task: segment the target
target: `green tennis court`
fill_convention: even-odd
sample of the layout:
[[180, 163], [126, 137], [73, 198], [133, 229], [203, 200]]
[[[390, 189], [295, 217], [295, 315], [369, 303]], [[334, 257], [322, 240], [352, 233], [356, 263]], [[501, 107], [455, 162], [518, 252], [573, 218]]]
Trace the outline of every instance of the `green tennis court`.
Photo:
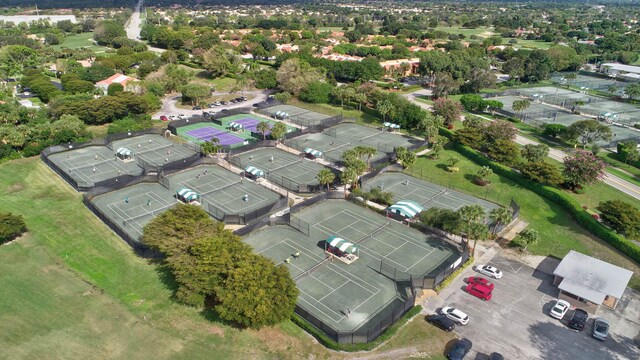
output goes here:
[[342, 123], [325, 130], [324, 132], [330, 136], [351, 141], [356, 141], [374, 147], [380, 151], [386, 153], [392, 153], [396, 147], [403, 147], [407, 148], [421, 141], [410, 138], [400, 134], [389, 132], [382, 128], [377, 128], [365, 126], [353, 123]]
[[[252, 166], [264, 171], [267, 180], [286, 187], [291, 190], [296, 191], [302, 186], [306, 185], [311, 186], [319, 185], [317, 178], [318, 172], [326, 167], [310, 159], [306, 159], [302, 153], [298, 155], [273, 147], [266, 147], [237, 154], [230, 158], [230, 162], [239, 167], [244, 168], [248, 166]], [[291, 181], [281, 181], [281, 178], [287, 179]]]
[[[272, 119], [254, 114], [247, 113], [245, 114], [238, 114], [225, 117], [218, 119], [221, 123], [223, 127], [228, 128], [231, 122], [235, 122], [243, 125], [245, 129], [250, 132], [259, 133], [256, 127], [258, 123], [264, 122], [268, 123], [270, 128], [277, 123], [280, 122]], [[287, 129], [287, 133], [298, 131], [298, 128], [285, 124]]]
[[303, 126], [308, 126], [322, 124], [322, 121], [331, 117], [332, 116], [289, 105], [277, 105], [275, 106], [263, 109], [260, 111], [270, 116], [279, 119], [285, 120]]
[[[343, 153], [347, 150], [354, 148], [357, 146], [372, 146], [369, 144], [361, 143], [357, 141], [341, 138], [334, 137], [324, 133], [311, 133], [302, 135], [286, 141], [287, 145], [303, 152], [307, 148], [311, 148], [323, 152], [323, 158], [332, 162], [339, 162]], [[375, 155], [371, 157], [370, 161], [375, 161], [387, 158], [385, 153], [378, 151]]]
[[498, 205], [466, 194], [415, 178], [409, 175], [399, 172], [385, 172], [371, 179], [364, 181], [362, 186], [363, 190], [369, 191], [375, 188], [379, 189], [385, 192], [389, 192], [393, 193], [393, 201], [410, 200], [414, 201], [422, 205], [426, 209], [433, 207], [457, 210], [466, 205], [476, 204], [482, 206], [488, 214], [491, 210], [499, 207]]
[[96, 183], [123, 175], [132, 175], [137, 176], [142, 174], [142, 168], [138, 166], [136, 162], [131, 160], [126, 161], [122, 160], [115, 156], [115, 152], [105, 146], [89, 146], [87, 147], [74, 149], [50, 155], [49, 159], [81, 186], [91, 186]]
[[[377, 272], [383, 261], [408, 274], [424, 274], [433, 271], [443, 264], [455, 261], [461, 256], [454, 247], [434, 237], [430, 237], [365, 208], [343, 200], [325, 200], [291, 215], [308, 225], [308, 235], [289, 226], [273, 226], [264, 228], [243, 239], [254, 248], [256, 252], [271, 258], [278, 264], [284, 264], [294, 278], [300, 291], [298, 305], [313, 316], [338, 331], [351, 331], [363, 327], [386, 305], [405, 300], [408, 289]], [[348, 265], [339, 260], [325, 260], [324, 241], [331, 235], [338, 236], [359, 246], [359, 258]]]
[[154, 218], [163, 212], [177, 204], [172, 192], [157, 183], [142, 183], [96, 196], [91, 201], [100, 211], [111, 219], [114, 223], [128, 234], [134, 239], [139, 239], [143, 232], [144, 226]]
[[275, 204], [280, 199], [280, 195], [265, 188], [248, 179], [244, 179], [241, 175], [236, 174], [216, 165], [204, 165], [178, 172], [167, 176], [172, 194], [183, 188], [188, 188], [200, 194], [203, 209], [209, 211], [211, 215], [220, 220], [226, 215], [236, 215], [248, 213]]
[[110, 145], [113, 150], [121, 148], [126, 148], [132, 151], [134, 157], [141, 159], [154, 166], [160, 166], [167, 163], [189, 158], [197, 153], [183, 145], [177, 144], [162, 136], [158, 135], [152, 135], [149, 134], [145, 135], [114, 141]]

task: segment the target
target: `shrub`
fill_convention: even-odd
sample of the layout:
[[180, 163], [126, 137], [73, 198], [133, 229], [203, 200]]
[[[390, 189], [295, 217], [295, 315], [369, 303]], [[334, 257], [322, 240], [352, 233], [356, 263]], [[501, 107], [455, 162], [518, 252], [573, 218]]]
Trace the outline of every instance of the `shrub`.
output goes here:
[[441, 283], [437, 286], [434, 290], [438, 293], [443, 289], [446, 287], [454, 280], [468, 267], [473, 264], [474, 259], [473, 257], [469, 257], [469, 259], [461, 266], [451, 274]]
[[7, 212], [0, 212], [0, 245], [13, 240], [27, 231], [26, 225], [21, 215], [15, 215], [11, 213]]
[[640, 211], [632, 205], [626, 202], [619, 200], [608, 200], [600, 203], [597, 208], [601, 213], [602, 222], [612, 229], [628, 238], [637, 238], [640, 234]]

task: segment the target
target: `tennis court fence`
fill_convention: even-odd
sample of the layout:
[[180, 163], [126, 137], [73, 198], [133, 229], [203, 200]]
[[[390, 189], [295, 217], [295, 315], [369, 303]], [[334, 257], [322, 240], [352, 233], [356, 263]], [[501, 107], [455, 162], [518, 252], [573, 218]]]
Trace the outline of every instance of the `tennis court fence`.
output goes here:
[[284, 208], [288, 205], [288, 199], [285, 197], [281, 197], [275, 202], [251, 211], [234, 214], [230, 214], [216, 206], [211, 202], [204, 200], [207, 204], [206, 209], [209, 214], [218, 220], [226, 224], [249, 224], [249, 223], [266, 216], [271, 213]]

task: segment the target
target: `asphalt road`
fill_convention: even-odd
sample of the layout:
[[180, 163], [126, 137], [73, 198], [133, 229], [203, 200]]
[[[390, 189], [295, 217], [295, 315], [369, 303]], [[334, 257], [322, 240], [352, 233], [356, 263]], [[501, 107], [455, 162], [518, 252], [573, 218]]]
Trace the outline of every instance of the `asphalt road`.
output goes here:
[[[141, 10], [144, 4], [144, 0], [139, 0], [135, 7], [130, 19], [127, 23], [125, 28], [128, 38], [134, 40], [140, 41], [140, 37], [141, 27], [143, 22], [141, 18]], [[156, 47], [148, 46], [148, 50], [160, 54], [166, 50]]]
[[[159, 119], [161, 115], [169, 116], [183, 114], [188, 117], [195, 115], [202, 115], [203, 110], [182, 109], [175, 106], [182, 96], [178, 94], [173, 94], [167, 96], [162, 99], [163, 104], [161, 110], [151, 116], [154, 119]], [[238, 93], [237, 96], [252, 96], [253, 98], [245, 102], [212, 108], [205, 108], [204, 110], [215, 113], [219, 112], [223, 109], [232, 109], [249, 107], [251, 108], [253, 104], [265, 101], [269, 95], [273, 93], [273, 90], [257, 90], [253, 91], [246, 91], [243, 93]], [[228, 93], [213, 93], [214, 96], [226, 95]]]
[[[640, 186], [638, 186], [610, 173], [606, 173], [606, 174], [602, 181], [622, 192], [636, 199], [640, 200]], [[416, 100], [414, 96], [422, 95], [426, 95], [428, 90], [418, 90], [416, 92], [404, 95], [408, 100], [427, 110], [431, 109], [430, 105]], [[549, 150], [549, 157], [555, 160], [562, 162], [563, 160], [568, 154], [562, 150], [551, 148]], [[532, 144], [536, 145], [541, 143], [539, 143], [519, 135], [516, 135], [515, 142], [520, 145]], [[476, 115], [486, 120], [493, 121], [493, 119], [479, 115]]]

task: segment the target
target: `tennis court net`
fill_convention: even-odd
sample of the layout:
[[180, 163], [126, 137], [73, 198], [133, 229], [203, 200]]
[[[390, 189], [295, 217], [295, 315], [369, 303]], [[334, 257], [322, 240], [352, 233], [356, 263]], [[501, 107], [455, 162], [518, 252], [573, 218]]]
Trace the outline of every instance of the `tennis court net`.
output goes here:
[[104, 160], [99, 160], [95, 162], [93, 162], [73, 168], [69, 168], [68, 171], [70, 173], [88, 168], [95, 167], [105, 163], [115, 161], [114, 159], [106, 159]]
[[332, 148], [325, 151], [325, 153], [328, 153], [336, 151], [342, 149], [351, 145], [351, 142], [348, 142], [348, 143], [337, 146]]
[[139, 215], [125, 219], [123, 219], [123, 225], [133, 225], [133, 223], [140, 219], [151, 216], [152, 217], [156, 216], [162, 212], [166, 209], [174, 206], [174, 204], [170, 204], [162, 207], [158, 209], [156, 209], [150, 212], [146, 212], [140, 215]]
[[376, 235], [383, 231], [386, 228], [390, 226], [390, 222], [386, 222], [374, 230], [370, 233], [364, 236], [354, 243], [360, 243], [368, 239], [372, 238]]
[[300, 274], [294, 277], [293, 280], [296, 281], [309, 275], [321, 267], [325, 264], [331, 261], [332, 258], [333, 257], [329, 256], [317, 263], [307, 270]]
[[301, 157], [301, 158], [295, 161], [278, 167], [268, 170], [267, 169], [267, 174], [272, 174], [270, 173], [275, 172], [289, 166], [291, 166], [295, 164], [300, 163], [304, 161], [304, 158]]
[[242, 182], [242, 179], [239, 180], [220, 187], [213, 190], [208, 191], [201, 194], [201, 196], [206, 196], [211, 194], [225, 189], [236, 185]]
[[443, 189], [433, 196], [426, 201], [423, 205], [431, 202], [440, 196], [446, 193], [447, 191], [446, 187], [445, 189]]
[[155, 152], [170, 148], [174, 147], [174, 144], [169, 144], [146, 150], [135, 152], [135, 155], [142, 155], [151, 152]]
[[381, 130], [383, 131], [380, 131], [371, 135], [370, 135], [360, 138], [360, 141], [362, 141], [379, 135], [383, 133], [385, 131]]

